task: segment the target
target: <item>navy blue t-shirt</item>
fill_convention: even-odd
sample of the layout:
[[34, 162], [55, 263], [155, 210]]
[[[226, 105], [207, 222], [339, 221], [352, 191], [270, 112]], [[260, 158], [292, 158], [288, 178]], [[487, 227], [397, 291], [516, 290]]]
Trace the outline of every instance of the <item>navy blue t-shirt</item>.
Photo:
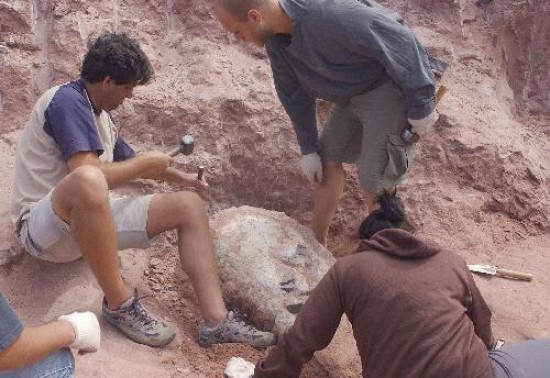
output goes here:
[[[62, 154], [62, 158], [66, 161], [75, 153], [93, 151], [99, 156], [104, 152], [94, 118], [94, 111], [88, 98], [83, 81], [79, 79], [61, 86], [55, 94], [45, 110], [45, 116], [44, 131], [55, 140]], [[113, 161], [121, 161], [135, 156], [133, 149], [119, 136], [114, 144]]]

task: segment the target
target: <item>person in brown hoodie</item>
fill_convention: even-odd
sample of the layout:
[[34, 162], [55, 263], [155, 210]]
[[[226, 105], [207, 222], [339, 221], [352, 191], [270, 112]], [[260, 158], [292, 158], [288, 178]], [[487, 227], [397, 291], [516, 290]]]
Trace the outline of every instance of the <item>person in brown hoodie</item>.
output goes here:
[[491, 312], [478, 289], [463, 259], [454, 253], [425, 242], [404, 229], [409, 228], [402, 205], [396, 196], [385, 193], [379, 199], [380, 209], [373, 212], [365, 219], [360, 230], [362, 240], [356, 253], [339, 259], [315, 288], [297, 316], [294, 324], [280, 337], [277, 345], [271, 349], [267, 357], [256, 365], [254, 377], [298, 377], [304, 363], [311, 359], [315, 351], [325, 348], [330, 342], [340, 322], [342, 314], [346, 314], [352, 325], [363, 367], [363, 377], [419, 377], [426, 378], [453, 377], [470, 378], [513, 377], [550, 378], [550, 340], [531, 340], [492, 351], [494, 343], [491, 327]]

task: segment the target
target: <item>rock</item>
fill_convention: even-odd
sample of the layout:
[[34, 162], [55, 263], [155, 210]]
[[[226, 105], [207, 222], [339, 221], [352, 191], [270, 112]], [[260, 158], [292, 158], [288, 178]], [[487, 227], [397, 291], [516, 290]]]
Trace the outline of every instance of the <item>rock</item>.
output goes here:
[[23, 249], [18, 239], [13, 230], [13, 227], [11, 223], [8, 219], [8, 216], [5, 212], [0, 223], [0, 266], [6, 265], [13, 262], [20, 257], [23, 253]]
[[254, 373], [254, 369], [255, 365], [240, 357], [232, 357], [229, 361], [225, 370], [224, 371], [224, 378], [249, 378], [253, 377]]
[[235, 305], [243, 307], [250, 315], [252, 320], [258, 327], [280, 333], [293, 324], [297, 306], [305, 301], [309, 293], [332, 265], [335, 261], [330, 252], [318, 243], [311, 231], [294, 220], [281, 213], [249, 207], [240, 207], [222, 211], [215, 215], [212, 221], [219, 263], [220, 276], [225, 297], [230, 298]]
[[[216, 214], [211, 221], [211, 226], [214, 231], [223, 296], [235, 307], [243, 309], [257, 327], [280, 334], [293, 324], [295, 318], [310, 292], [336, 261], [330, 252], [317, 242], [312, 231], [283, 213], [244, 206], [225, 210]], [[361, 375], [361, 366], [349, 321], [344, 317], [330, 347], [317, 353], [315, 358], [323, 367], [333, 372], [333, 377], [353, 377]]]

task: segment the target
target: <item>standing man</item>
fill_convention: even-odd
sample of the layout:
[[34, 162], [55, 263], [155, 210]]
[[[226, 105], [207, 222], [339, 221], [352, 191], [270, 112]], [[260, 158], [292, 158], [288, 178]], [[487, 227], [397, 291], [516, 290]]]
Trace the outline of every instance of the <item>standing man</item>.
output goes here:
[[93, 272], [104, 294], [103, 314], [107, 321], [136, 342], [156, 347], [164, 346], [173, 340], [175, 333], [140, 304], [136, 290], [133, 294], [124, 284], [118, 264], [117, 250], [128, 248], [148, 248], [154, 236], [169, 230], [176, 229], [181, 266], [189, 276], [198, 298], [198, 302], [204, 321], [199, 328], [199, 342], [202, 347], [224, 342], [248, 343], [256, 347], [270, 346], [275, 340], [274, 334], [259, 331], [243, 322], [240, 313], [227, 311], [222, 299], [214, 248], [204, 207], [199, 195], [189, 191], [122, 198], [111, 195], [110, 189], [138, 178], [162, 180], [201, 190], [207, 189], [207, 184], [193, 175], [181, 172], [171, 167], [172, 158], [163, 152], [149, 152], [137, 156], [119, 135], [109, 113], [131, 97], [136, 86], [148, 83], [153, 75], [153, 68], [137, 42], [122, 34], [104, 34], [91, 44], [82, 64], [80, 79], [48, 90], [36, 103], [18, 144], [13, 187], [12, 213], [23, 245], [28, 253], [43, 260], [62, 263], [83, 257]]
[[[435, 84], [425, 51], [398, 15], [369, 0], [217, 0], [218, 21], [239, 39], [266, 47], [271, 63], [277, 93], [291, 120], [297, 136], [302, 155], [300, 165], [309, 182], [316, 183], [312, 227], [320, 243], [326, 244], [329, 226], [343, 192], [344, 174], [342, 163], [358, 163], [360, 168], [360, 182], [365, 191], [367, 211], [374, 210], [374, 197], [384, 189], [396, 186], [406, 180], [414, 155], [414, 145], [403, 142], [401, 135], [408, 122], [418, 134], [431, 127], [438, 119], [434, 96]], [[316, 121], [316, 101], [317, 97], [334, 103], [330, 116], [319, 138]]]

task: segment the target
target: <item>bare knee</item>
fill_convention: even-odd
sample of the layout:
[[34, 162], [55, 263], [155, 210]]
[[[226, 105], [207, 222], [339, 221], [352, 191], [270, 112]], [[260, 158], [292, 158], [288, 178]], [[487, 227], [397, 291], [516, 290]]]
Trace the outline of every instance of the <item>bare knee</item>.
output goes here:
[[202, 223], [207, 222], [207, 216], [203, 201], [200, 196], [193, 192], [179, 192], [175, 194], [175, 201], [173, 209], [174, 213], [178, 220], [178, 225], [181, 227], [186, 227], [195, 225], [198, 223]]
[[86, 165], [78, 167], [74, 170], [60, 182], [54, 191], [52, 201], [56, 204], [60, 204], [63, 206], [94, 208], [105, 206], [108, 202], [108, 184], [100, 168], [90, 165]]

